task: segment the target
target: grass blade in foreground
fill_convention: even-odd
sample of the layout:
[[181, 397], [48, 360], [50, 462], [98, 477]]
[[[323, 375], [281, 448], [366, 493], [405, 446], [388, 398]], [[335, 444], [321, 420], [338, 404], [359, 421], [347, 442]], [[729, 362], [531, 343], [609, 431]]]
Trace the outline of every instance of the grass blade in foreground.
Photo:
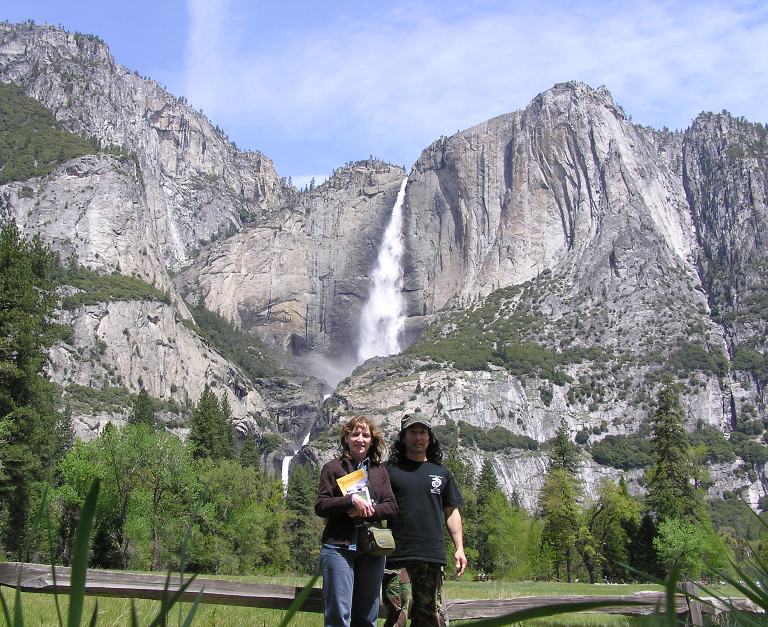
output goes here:
[[[196, 574], [191, 577], [180, 585], [178, 590], [168, 597], [168, 590], [170, 583], [170, 571], [165, 581], [165, 587], [160, 612], [150, 624], [150, 627], [159, 627], [167, 624], [167, 618], [174, 605], [181, 601], [183, 595], [196, 577]], [[190, 610], [187, 616], [187, 622], [191, 620], [197, 610], [202, 594], [202, 588], [197, 594]]]
[[2, 609], [6, 625], [13, 625], [13, 621], [12, 623], [9, 610], [7, 603], [1, 589], [0, 591], [0, 606]]
[[100, 481], [97, 477], [93, 481], [83, 504], [76, 530], [70, 579], [69, 607], [68, 618], [68, 627], [80, 627], [81, 623], [84, 603], [86, 579], [90, 545], [90, 538], [93, 528], [100, 485]]
[[311, 592], [315, 584], [320, 577], [320, 573], [318, 572], [312, 577], [289, 607], [286, 615], [279, 625], [279, 627], [285, 627], [289, 624], [293, 617], [303, 604]]
[[98, 599], [95, 603], [93, 611], [89, 625], [89, 627], [95, 627], [97, 623], [98, 615]]

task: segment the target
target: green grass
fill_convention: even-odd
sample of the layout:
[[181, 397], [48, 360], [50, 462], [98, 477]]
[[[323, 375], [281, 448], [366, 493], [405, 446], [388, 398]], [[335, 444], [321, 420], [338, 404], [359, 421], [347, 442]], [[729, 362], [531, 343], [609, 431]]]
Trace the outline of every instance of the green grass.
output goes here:
[[[193, 623], [194, 627], [247, 627], [272, 627], [278, 625], [287, 612], [254, 608], [202, 604], [198, 607]], [[58, 627], [53, 595], [45, 594], [22, 593], [21, 597], [24, 610], [25, 624], [43, 627]], [[98, 601], [98, 627], [122, 627], [131, 623], [131, 600], [100, 597]], [[139, 625], [148, 625], [159, 612], [160, 601], [135, 600], [137, 616]], [[322, 618], [320, 614], [298, 613], [290, 625], [298, 627], [322, 627]], [[180, 625], [183, 621], [178, 619], [180, 607], [182, 616], [185, 616], [192, 604], [184, 603], [173, 609], [170, 615], [170, 625]], [[90, 617], [95, 601], [93, 597], [86, 597], [83, 615]], [[60, 601], [64, 613], [69, 604], [66, 596], [61, 596]], [[13, 607], [12, 597], [9, 605]]]
[[[193, 624], [196, 627], [272, 627], [279, 624], [286, 614], [285, 611], [218, 605], [201, 604], [197, 610]], [[522, 624], [539, 626], [592, 625], [619, 626], [632, 626], [642, 624], [639, 619], [615, 615], [582, 613], [528, 621]], [[44, 627], [58, 626], [53, 596], [45, 594], [22, 593], [22, 599], [26, 624]], [[99, 598], [98, 623], [100, 627], [116, 627], [130, 624], [130, 599]], [[139, 625], [147, 625], [159, 611], [160, 603], [155, 601], [135, 600]], [[298, 612], [291, 623], [291, 627], [322, 627], [323, 622], [321, 614]], [[87, 597], [83, 614], [90, 617], [94, 604], [94, 597]], [[182, 622], [177, 620], [179, 609], [175, 608], [171, 613], [171, 624], [176, 625]], [[181, 605], [181, 613], [185, 616], [190, 606], [187, 602]], [[61, 597], [62, 609], [66, 613], [67, 598]], [[469, 621], [452, 621], [452, 624], [468, 624]], [[10, 599], [11, 608], [14, 602]]]
[[[661, 590], [662, 586], [637, 584], [617, 585], [592, 585], [585, 583], [570, 584], [553, 582], [494, 582], [446, 581], [445, 586], [446, 599], [494, 599], [526, 596], [612, 594], [629, 594], [641, 590]], [[286, 615], [286, 611], [219, 605], [200, 604], [193, 623], [197, 627], [211, 627], [277, 626]], [[595, 625], [618, 626], [631, 626], [643, 624], [641, 620], [618, 615], [595, 613], [582, 613], [529, 621], [522, 624], [536, 626]], [[26, 625], [57, 626], [53, 594], [22, 593], [22, 599]], [[130, 624], [130, 599], [98, 598], [98, 626], [118, 626]], [[294, 586], [304, 586], [309, 577], [294, 575], [225, 578], [232, 580]], [[157, 615], [160, 605], [157, 601], [135, 600], [139, 625], [146, 625]], [[322, 627], [321, 614], [299, 612], [291, 623], [292, 627]], [[94, 605], [94, 597], [86, 597], [83, 615], [90, 616]], [[171, 612], [171, 625], [180, 624], [178, 607]], [[181, 614], [185, 616], [190, 606], [189, 602], [181, 605]], [[67, 599], [63, 595], [60, 600], [66, 613]], [[468, 621], [457, 621], [453, 624], [468, 624]]]

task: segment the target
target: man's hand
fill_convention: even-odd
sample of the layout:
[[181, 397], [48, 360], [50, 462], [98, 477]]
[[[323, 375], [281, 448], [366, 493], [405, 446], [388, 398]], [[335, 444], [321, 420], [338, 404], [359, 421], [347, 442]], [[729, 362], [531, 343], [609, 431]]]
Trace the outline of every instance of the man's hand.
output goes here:
[[464, 573], [467, 566], [467, 559], [464, 553], [463, 549], [457, 549], [454, 555], [455, 556], [456, 576], [459, 577]]
[[455, 555], [456, 576], [459, 577], [463, 574], [467, 566], [467, 560], [464, 552], [463, 543], [463, 528], [461, 516], [458, 508], [452, 507], [444, 508], [446, 525], [456, 548]]

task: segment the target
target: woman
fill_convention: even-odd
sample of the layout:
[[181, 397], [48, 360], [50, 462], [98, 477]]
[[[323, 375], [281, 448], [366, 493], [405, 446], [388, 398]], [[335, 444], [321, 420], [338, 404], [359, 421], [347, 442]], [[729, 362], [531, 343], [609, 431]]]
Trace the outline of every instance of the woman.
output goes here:
[[[327, 519], [323, 535], [319, 562], [323, 577], [323, 596], [325, 627], [375, 627], [378, 614], [379, 597], [385, 562], [385, 557], [367, 555], [358, 550], [358, 535], [365, 531], [364, 523], [393, 518], [398, 511], [387, 472], [381, 462], [383, 444], [381, 433], [371, 419], [365, 416], [355, 416], [344, 425], [340, 433], [341, 456], [325, 464], [322, 469], [315, 510], [316, 514]], [[343, 495], [336, 480], [360, 468], [367, 470], [367, 485], [371, 501], [356, 493]]]

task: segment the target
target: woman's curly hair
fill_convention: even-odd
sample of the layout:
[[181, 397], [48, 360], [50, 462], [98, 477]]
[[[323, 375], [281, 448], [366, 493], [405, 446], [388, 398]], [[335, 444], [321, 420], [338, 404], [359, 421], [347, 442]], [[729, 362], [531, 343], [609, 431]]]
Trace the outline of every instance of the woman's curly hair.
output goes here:
[[371, 435], [371, 444], [367, 454], [367, 457], [372, 464], [377, 465], [381, 463], [383, 451], [383, 436], [377, 425], [368, 417], [363, 415], [359, 415], [351, 418], [342, 428], [340, 434], [341, 458], [348, 459], [352, 458], [346, 439], [358, 426], [363, 426], [367, 427]]

